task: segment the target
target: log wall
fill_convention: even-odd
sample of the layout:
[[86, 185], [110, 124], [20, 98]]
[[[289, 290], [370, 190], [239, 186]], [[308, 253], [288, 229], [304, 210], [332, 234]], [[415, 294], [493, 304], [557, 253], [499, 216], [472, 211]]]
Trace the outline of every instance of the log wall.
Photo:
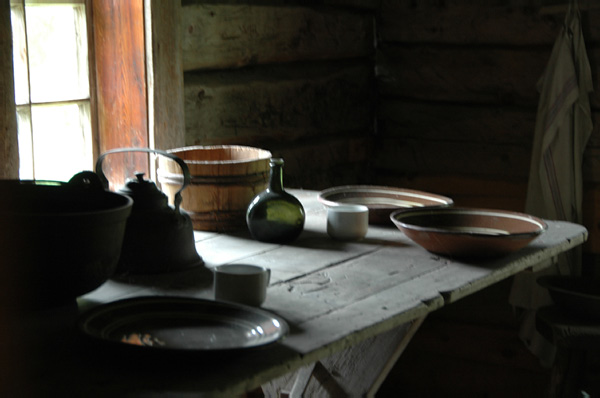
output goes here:
[[[434, 1], [382, 0], [378, 19], [377, 84], [379, 99], [377, 114], [377, 133], [373, 147], [373, 174], [376, 182], [385, 185], [410, 187], [452, 196], [457, 205], [499, 208], [523, 212], [524, 207], [539, 94], [536, 85], [543, 72], [565, 15], [563, 6], [557, 13], [545, 13], [550, 7], [514, 6], [515, 1], [476, 1], [464, 0]], [[508, 301], [511, 279], [434, 313], [426, 320], [382, 387], [381, 396], [459, 396], [514, 397], [549, 396], [551, 382], [550, 369], [542, 366], [525, 348], [518, 336], [520, 320]], [[600, 200], [598, 153], [600, 147], [599, 76], [600, 9], [582, 11], [584, 33], [596, 91], [592, 97], [594, 129], [584, 156], [584, 223], [591, 234], [585, 249], [586, 266], [598, 269]]]
[[[566, 1], [488, 0], [333, 0], [244, 2], [235, 0], [205, 1], [183, 0], [181, 29], [183, 54], [186, 145], [237, 144], [263, 147], [286, 159], [285, 186], [318, 189], [341, 184], [369, 183], [427, 190], [452, 197], [458, 205], [499, 208], [523, 212], [538, 99], [537, 86], [564, 18]], [[429, 317], [377, 396], [543, 396], [549, 383], [549, 374], [524, 347], [517, 336], [519, 323], [507, 301], [510, 279]], [[592, 257], [600, 251], [600, 183], [600, 128], [596, 122], [584, 161], [585, 195], [584, 218], [591, 237], [585, 249]], [[582, 11], [587, 48], [597, 90], [600, 53], [600, 8]], [[592, 100], [595, 122], [600, 121], [598, 89]]]
[[[536, 85], [544, 70], [564, 19], [565, 8], [544, 6], [528, 7], [514, 5], [514, 1], [477, 2], [468, 0], [415, 2], [406, 0], [383, 0], [378, 18], [377, 85], [380, 98], [377, 116], [378, 133], [373, 155], [375, 180], [380, 184], [428, 190], [452, 197], [458, 205], [487, 207], [523, 211], [524, 206], [539, 94]], [[598, 158], [600, 146], [598, 62], [600, 54], [600, 8], [587, 9], [582, 2], [583, 27], [596, 90], [592, 99], [595, 126], [584, 157], [583, 171], [585, 182], [584, 223], [591, 233], [586, 248], [587, 253], [600, 253], [600, 231], [598, 227], [600, 167]]]
[[357, 183], [367, 178], [370, 142], [374, 133], [375, 92], [373, 59], [374, 55], [374, 26], [375, 10], [370, 1], [337, 1], [313, 2], [305, 7], [306, 2], [287, 2], [283, 8], [278, 1], [264, 1], [250, 5], [235, 1], [210, 2], [183, 1], [181, 26], [184, 76], [184, 97], [186, 132], [186, 145], [236, 144], [254, 146], [270, 150], [274, 155], [285, 158], [284, 184], [289, 187], [320, 189], [336, 184]]

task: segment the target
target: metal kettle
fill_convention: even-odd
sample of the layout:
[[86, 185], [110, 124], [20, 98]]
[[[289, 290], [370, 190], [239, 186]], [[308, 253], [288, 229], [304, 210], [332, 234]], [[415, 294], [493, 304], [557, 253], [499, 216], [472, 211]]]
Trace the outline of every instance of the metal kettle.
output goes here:
[[98, 157], [96, 164], [96, 172], [106, 190], [109, 182], [103, 172], [102, 163], [105, 157], [110, 154], [128, 152], [138, 152], [155, 153], [169, 158], [177, 162], [183, 171], [184, 181], [182, 186], [175, 195], [173, 207], [169, 206], [167, 196], [159, 190], [153, 181], [144, 179], [144, 173], [136, 173], [135, 178], [129, 178], [124, 186], [116, 192], [129, 196], [134, 200], [131, 214], [127, 221], [121, 254], [115, 275], [132, 274], [153, 274], [176, 271], [202, 265], [203, 261], [196, 250], [191, 218], [179, 208], [182, 200], [181, 192], [190, 182], [190, 174], [187, 166], [184, 161], [168, 152], [145, 148], [119, 148], [105, 152]]

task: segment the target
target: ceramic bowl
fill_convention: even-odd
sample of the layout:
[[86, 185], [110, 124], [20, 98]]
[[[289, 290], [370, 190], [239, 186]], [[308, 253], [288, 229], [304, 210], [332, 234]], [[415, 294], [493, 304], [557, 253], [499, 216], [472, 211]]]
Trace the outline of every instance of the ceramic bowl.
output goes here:
[[435, 194], [414, 190], [372, 185], [349, 185], [329, 188], [320, 192], [317, 199], [324, 205], [329, 207], [344, 204], [354, 204], [367, 206], [369, 210], [369, 224], [389, 225], [389, 217], [391, 212], [398, 209], [417, 208], [447, 207], [453, 205], [452, 199]]
[[390, 216], [393, 223], [409, 238], [430, 252], [453, 257], [491, 257], [504, 255], [522, 248], [536, 238], [547, 228], [547, 224], [542, 220], [527, 214], [500, 210], [468, 208], [448, 208], [442, 209], [408, 210], [393, 212]]

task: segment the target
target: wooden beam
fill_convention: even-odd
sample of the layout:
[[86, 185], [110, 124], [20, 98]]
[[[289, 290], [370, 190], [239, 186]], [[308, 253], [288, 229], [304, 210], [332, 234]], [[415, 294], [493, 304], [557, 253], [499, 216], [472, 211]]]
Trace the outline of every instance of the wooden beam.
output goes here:
[[236, 68], [248, 65], [298, 61], [348, 58], [368, 56], [373, 53], [374, 19], [371, 12], [333, 12], [329, 9], [318, 9], [306, 7], [222, 4], [203, 4], [183, 6], [181, 33], [183, 37], [182, 45], [184, 70]]
[[11, 15], [9, 2], [3, 2], [0, 6], [0, 178], [18, 178], [19, 165], [18, 150], [18, 139], [14, 90], [13, 59], [13, 53], [11, 23]]
[[[115, 148], [130, 147], [148, 147], [148, 129], [147, 114], [143, 0], [122, 1], [114, 0], [93, 0], [93, 18], [97, 85], [99, 141], [100, 152]], [[147, 155], [137, 153], [128, 155], [109, 156], [104, 163], [105, 173], [112, 184], [117, 187], [128, 177], [132, 177], [136, 171], [148, 172]]]
[[183, 94], [183, 75], [180, 26], [181, 3], [177, 1], [149, 0], [145, 0], [147, 78], [148, 90], [148, 115], [149, 137], [150, 147], [163, 150], [184, 146], [185, 136], [185, 122]]

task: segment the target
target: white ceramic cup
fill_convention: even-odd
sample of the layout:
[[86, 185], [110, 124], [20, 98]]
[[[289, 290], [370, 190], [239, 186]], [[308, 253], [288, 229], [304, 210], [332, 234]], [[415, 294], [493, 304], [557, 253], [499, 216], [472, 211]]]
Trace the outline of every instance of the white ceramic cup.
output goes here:
[[252, 306], [259, 306], [265, 301], [267, 288], [270, 282], [271, 269], [264, 267], [245, 264], [228, 264], [219, 266], [213, 268], [214, 279], [213, 284], [215, 299], [218, 300], [229, 301]]
[[328, 208], [327, 217], [327, 233], [333, 238], [339, 240], [359, 240], [365, 237], [368, 230], [368, 207], [361, 205], [346, 204], [342, 205], [334, 206]]

